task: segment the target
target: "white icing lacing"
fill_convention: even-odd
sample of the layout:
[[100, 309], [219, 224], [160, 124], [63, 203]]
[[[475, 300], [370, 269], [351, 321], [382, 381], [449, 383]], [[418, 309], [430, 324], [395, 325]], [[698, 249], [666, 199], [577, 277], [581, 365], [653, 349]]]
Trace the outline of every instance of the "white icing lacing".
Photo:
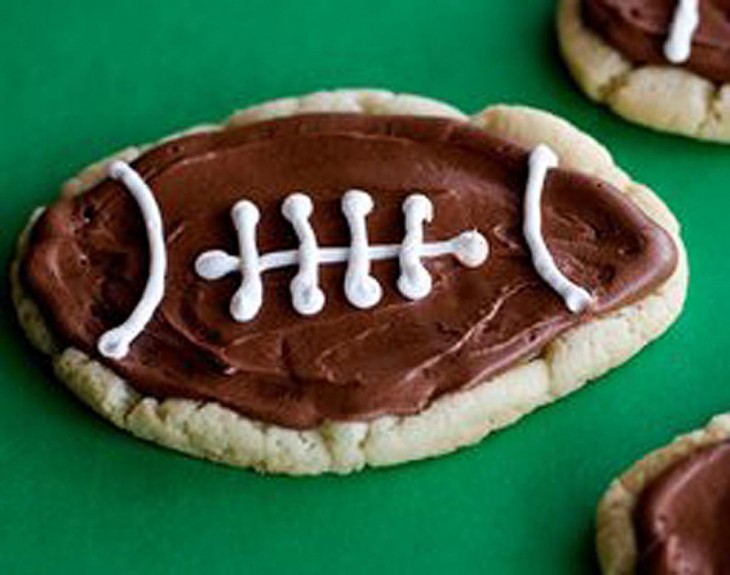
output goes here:
[[128, 353], [130, 344], [143, 330], [153, 315], [164, 295], [164, 285], [167, 261], [162, 220], [159, 209], [153, 194], [139, 174], [123, 161], [114, 161], [109, 166], [108, 173], [111, 178], [121, 181], [136, 202], [143, 217], [149, 246], [149, 275], [142, 296], [126, 321], [120, 325], [102, 334], [97, 343], [98, 350], [103, 356], [114, 359], [121, 359]]
[[558, 158], [551, 148], [546, 145], [541, 144], [532, 151], [529, 158], [529, 172], [524, 201], [524, 212], [523, 233], [531, 254], [533, 264], [537, 272], [545, 282], [551, 286], [564, 300], [566, 305], [571, 312], [578, 313], [584, 310], [593, 300], [592, 296], [585, 290], [568, 279], [557, 267], [545, 243], [542, 233], [541, 197], [547, 175], [549, 169], [557, 167], [558, 163]]
[[342, 209], [349, 226], [351, 238], [350, 250], [345, 279], [345, 293], [348, 300], [355, 306], [361, 309], [366, 309], [377, 305], [382, 296], [382, 289], [379, 283], [370, 273], [370, 260], [368, 256], [368, 244], [367, 229], [365, 220], [367, 216], [375, 207], [371, 196], [365, 192], [358, 190], [350, 190], [342, 197]]
[[677, 6], [674, 14], [668, 38], [664, 46], [664, 52], [667, 59], [672, 63], [679, 64], [686, 62], [690, 58], [692, 41], [695, 32], [699, 24], [699, 0], [678, 0]]
[[315, 234], [309, 220], [313, 212], [313, 206], [310, 198], [302, 193], [297, 193], [287, 197], [282, 206], [282, 214], [292, 224], [300, 243], [298, 256], [299, 264], [299, 271], [292, 281], [290, 288], [294, 308], [302, 315], [313, 315], [319, 312], [324, 307], [325, 297], [318, 285], [319, 265], [319, 252]]
[[[262, 275], [265, 271], [298, 265], [299, 269], [290, 286], [293, 308], [302, 315], [316, 315], [325, 305], [325, 296], [319, 285], [319, 265], [347, 262], [344, 291], [350, 304], [363, 309], [375, 306], [382, 299], [382, 288], [370, 272], [371, 261], [398, 259], [401, 271], [396, 285], [404, 297], [413, 300], [425, 298], [432, 290], [432, 279], [421, 259], [452, 255], [465, 267], [478, 267], [488, 259], [489, 248], [486, 238], [476, 230], [464, 232], [446, 241], [424, 242], [424, 225], [433, 219], [433, 204], [423, 194], [412, 194], [404, 201], [405, 235], [401, 244], [369, 245], [365, 218], [374, 208], [373, 198], [362, 190], [350, 190], [342, 197], [342, 210], [350, 230], [351, 242], [349, 247], [319, 247], [310, 221], [313, 211], [311, 199], [301, 192], [287, 197], [282, 206], [282, 214], [292, 225], [300, 244], [298, 250], [284, 250], [258, 255], [256, 229], [260, 216], [257, 206], [248, 200], [238, 201], [231, 210], [231, 217], [237, 233], [239, 253], [237, 257], [219, 250], [206, 251], [197, 258], [194, 268], [203, 279], [214, 280], [235, 272], [241, 273], [241, 284], [229, 302], [231, 315], [237, 322], [248, 322], [257, 315], [263, 303]], [[143, 217], [149, 245], [149, 275], [141, 298], [125, 322], [103, 334], [96, 345], [104, 357], [121, 359], [128, 353], [130, 344], [143, 330], [163, 298], [167, 259], [161, 215], [153, 194], [138, 173], [124, 162], [116, 161], [109, 165], [109, 177], [121, 181], [135, 200]], [[575, 313], [582, 311], [594, 300], [589, 293], [562, 274], [555, 264], [541, 234], [541, 197], [548, 171], [558, 166], [558, 158], [547, 145], [539, 145], [529, 156], [529, 172], [525, 195], [523, 232], [537, 273], [563, 298], [568, 308]]]
[[258, 208], [251, 202], [243, 200], [235, 204], [230, 213], [237, 233], [241, 257], [237, 264], [242, 277], [241, 285], [232, 298], [230, 304], [230, 312], [237, 321], [244, 322], [253, 318], [257, 313], [261, 305], [263, 297], [263, 288], [260, 276], [258, 273], [259, 259], [256, 243], [256, 227], [260, 218]]
[[422, 263], [420, 259], [424, 239], [423, 228], [424, 224], [430, 222], [433, 217], [433, 208], [431, 202], [423, 195], [418, 194], [408, 197], [403, 207], [405, 216], [405, 236], [401, 246], [399, 257], [401, 273], [398, 279], [398, 289], [406, 297], [413, 300], [421, 299], [430, 293], [432, 284], [430, 275]]
[[310, 198], [300, 192], [287, 197], [282, 207], [283, 214], [292, 225], [300, 242], [299, 249], [272, 252], [258, 256], [255, 229], [259, 213], [253, 203], [245, 200], [234, 205], [232, 213], [239, 240], [239, 257], [219, 250], [206, 251], [196, 259], [195, 268], [198, 275], [207, 280], [215, 280], [238, 271], [242, 276], [242, 283], [231, 303], [231, 313], [238, 322], [245, 322], [253, 318], [262, 306], [261, 274], [270, 270], [299, 265], [299, 271], [291, 285], [292, 303], [295, 310], [302, 315], [313, 315], [324, 307], [325, 297], [318, 285], [318, 265], [348, 262], [344, 290], [349, 303], [360, 308], [368, 308], [377, 304], [382, 296], [382, 288], [370, 273], [370, 262], [398, 258], [401, 269], [398, 287], [404, 297], [414, 300], [427, 296], [431, 290], [431, 278], [420, 259], [452, 255], [465, 267], [478, 267], [486, 261], [490, 250], [486, 238], [476, 230], [468, 231], [448, 240], [435, 242], [423, 242], [423, 225], [431, 219], [433, 210], [430, 200], [421, 194], [412, 194], [403, 204], [406, 226], [405, 238], [401, 244], [385, 245], [369, 245], [365, 220], [374, 207], [372, 197], [364, 191], [350, 190], [342, 197], [342, 210], [350, 228], [351, 242], [349, 247], [318, 247], [315, 234], [309, 222], [313, 209]]

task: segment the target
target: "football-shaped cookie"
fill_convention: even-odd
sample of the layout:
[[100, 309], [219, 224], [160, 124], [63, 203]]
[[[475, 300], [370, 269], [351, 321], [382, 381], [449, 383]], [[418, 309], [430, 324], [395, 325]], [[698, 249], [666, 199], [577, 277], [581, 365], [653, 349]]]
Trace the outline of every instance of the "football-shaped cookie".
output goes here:
[[494, 107], [469, 119], [446, 105], [411, 96], [345, 91], [273, 102], [234, 115], [226, 124], [171, 138], [96, 165], [65, 186], [64, 197], [37, 216], [22, 239], [14, 272], [14, 294], [19, 316], [31, 339], [53, 357], [59, 377], [101, 414], [137, 435], [195, 455], [272, 472], [305, 473], [342, 472], [436, 455], [474, 441], [626, 360], [670, 325], [681, 309], [686, 287], [686, 267], [675, 221], [657, 197], [616, 168], [606, 150], [566, 123], [547, 114], [523, 108]]

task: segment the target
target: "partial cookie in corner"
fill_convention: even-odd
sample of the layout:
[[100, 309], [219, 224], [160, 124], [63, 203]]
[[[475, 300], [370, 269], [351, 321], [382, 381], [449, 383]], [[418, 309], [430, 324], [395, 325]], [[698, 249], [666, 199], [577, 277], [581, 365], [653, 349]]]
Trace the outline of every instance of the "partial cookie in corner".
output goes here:
[[597, 546], [603, 573], [611, 575], [694, 573], [730, 573], [730, 560], [727, 539], [730, 522], [730, 415], [726, 414], [714, 418], [705, 428], [676, 438], [672, 443], [645, 456], [613, 482], [599, 504], [597, 516]]
[[730, 3], [726, 0], [560, 0], [558, 19], [558, 35], [563, 56], [576, 80], [589, 97], [608, 106], [618, 114], [631, 121], [659, 130], [717, 142], [730, 142]]
[[53, 360], [59, 378], [101, 415], [138, 436], [193, 455], [262, 471], [296, 474], [341, 473], [439, 455], [477, 441], [623, 363], [669, 327], [681, 311], [687, 287], [686, 259], [676, 220], [655, 194], [620, 171], [605, 148], [561, 119], [529, 108], [494, 106], [470, 118], [450, 106], [424, 98], [377, 91], [338, 91], [270, 102], [239, 113], [220, 126], [201, 128], [93, 165], [63, 187], [62, 199], [31, 219], [12, 270], [14, 300], [28, 337]]

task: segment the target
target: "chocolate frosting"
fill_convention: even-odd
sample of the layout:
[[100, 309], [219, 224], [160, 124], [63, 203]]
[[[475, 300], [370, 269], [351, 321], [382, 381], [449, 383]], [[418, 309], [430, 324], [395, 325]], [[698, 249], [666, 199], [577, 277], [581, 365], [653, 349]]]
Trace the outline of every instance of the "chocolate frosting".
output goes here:
[[[668, 36], [678, 0], [582, 0], [584, 21], [609, 43], [637, 64], [671, 65], [664, 56], [664, 45]], [[693, 38], [690, 58], [684, 67], [716, 83], [730, 82], [730, 0], [700, 0], [700, 22]]]
[[[463, 389], [538, 355], [551, 339], [582, 321], [637, 300], [667, 279], [676, 266], [677, 252], [672, 239], [611, 185], [579, 173], [559, 169], [549, 172], [543, 198], [544, 235], [561, 271], [596, 297], [592, 311], [576, 316], [535, 272], [522, 238], [522, 198], [527, 175], [527, 152], [463, 122], [436, 118], [326, 114], [300, 116], [172, 140], [146, 153], [132, 164], [154, 191], [164, 221], [168, 258], [165, 298], [152, 321], [120, 362], [99, 358], [94, 346], [101, 333], [125, 320], [143, 290], [148, 262], [143, 223], [133, 200], [118, 182], [107, 179], [80, 197], [62, 200], [49, 208], [35, 226], [23, 269], [27, 287], [60, 338], [96, 357], [127, 378], [142, 394], [216, 401], [245, 415], [295, 428], [308, 428], [329, 420], [361, 420], [384, 414], [414, 414], [444, 394]], [[341, 195], [351, 187], [369, 191], [376, 203], [367, 221], [370, 243], [400, 243], [404, 230], [401, 202], [414, 190], [426, 194], [434, 204], [434, 221], [426, 227], [426, 241], [440, 240], [477, 228], [490, 241], [490, 258], [481, 268], [467, 269], [448, 256], [426, 261], [433, 280], [433, 292], [417, 303], [403, 298], [396, 289], [398, 266], [396, 261], [374, 262], [372, 271], [385, 290], [382, 302], [366, 312], [350, 306], [343, 293], [344, 264], [321, 266], [319, 279], [328, 299], [324, 310], [314, 317], [301, 317], [291, 307], [289, 287], [295, 268], [265, 273], [263, 308], [251, 323], [234, 323], [227, 306], [241, 279], [237, 276], [207, 282], [196, 275], [193, 262], [200, 253], [213, 248], [238, 253], [229, 212], [235, 202], [246, 197], [260, 207], [259, 252], [297, 247], [296, 237], [280, 212], [282, 200], [292, 191], [305, 191], [314, 200], [313, 226], [321, 246], [348, 246], [349, 232], [340, 207]]]
[[728, 528], [730, 524], [730, 442], [724, 442], [698, 451], [674, 465], [646, 488], [637, 505], [634, 518], [639, 552], [639, 573], [650, 575], [718, 574], [730, 573], [730, 547], [728, 541]]

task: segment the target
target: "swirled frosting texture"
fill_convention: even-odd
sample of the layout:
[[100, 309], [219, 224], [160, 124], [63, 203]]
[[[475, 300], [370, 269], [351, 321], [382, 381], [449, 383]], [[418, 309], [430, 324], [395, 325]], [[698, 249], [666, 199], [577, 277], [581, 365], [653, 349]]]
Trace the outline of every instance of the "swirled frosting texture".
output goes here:
[[[163, 216], [168, 254], [167, 292], [154, 318], [121, 361], [98, 358], [131, 381], [141, 393], [158, 397], [180, 397], [219, 402], [245, 415], [294, 428], [308, 428], [329, 420], [362, 420], [385, 414], [416, 414], [442, 395], [465, 389], [536, 355], [556, 336], [593, 316], [635, 301], [666, 280], [675, 268], [678, 253], [670, 237], [608, 183], [560, 169], [549, 172], [543, 196], [544, 235], [559, 269], [597, 298], [590, 313], [571, 315], [560, 298], [534, 271], [521, 233], [523, 192], [527, 175], [527, 152], [465, 123], [435, 118], [325, 114], [299, 116], [174, 140], [151, 150], [132, 164], [153, 190]], [[367, 221], [370, 243], [399, 243], [405, 233], [401, 203], [414, 190], [430, 197], [435, 217], [426, 229], [426, 240], [438, 240], [477, 228], [490, 242], [490, 259], [481, 267], [467, 270], [448, 256], [427, 261], [434, 288], [428, 298], [415, 302], [404, 299], [396, 288], [398, 266], [396, 261], [374, 262], [372, 271], [384, 289], [383, 300], [372, 310], [358, 310], [348, 303], [343, 292], [345, 265], [324, 266], [319, 270], [328, 305], [315, 317], [302, 317], [291, 308], [288, 286], [296, 269], [271, 271], [264, 278], [264, 303], [256, 319], [243, 325], [232, 321], [227, 306], [239, 280], [233, 276], [214, 282], [200, 280], [193, 265], [200, 252], [219, 247], [235, 253], [236, 241], [229, 215], [232, 204], [246, 197], [261, 210], [257, 241], [262, 252], [297, 247], [295, 234], [280, 212], [282, 200], [293, 191], [305, 191], [314, 201], [313, 225], [320, 246], [348, 246], [349, 232], [339, 204], [344, 191], [354, 187], [371, 192], [376, 204]], [[143, 290], [148, 263], [143, 225], [133, 202], [117, 182], [108, 179], [77, 198], [61, 200], [48, 209], [36, 225], [23, 267], [25, 284], [62, 340], [94, 355], [98, 335], [125, 318]]]
[[636, 508], [635, 521], [639, 551], [638, 573], [648, 575], [719, 574], [730, 573], [730, 550], [728, 546], [728, 527], [730, 523], [730, 442], [725, 442], [697, 452], [674, 465], [646, 488]]

